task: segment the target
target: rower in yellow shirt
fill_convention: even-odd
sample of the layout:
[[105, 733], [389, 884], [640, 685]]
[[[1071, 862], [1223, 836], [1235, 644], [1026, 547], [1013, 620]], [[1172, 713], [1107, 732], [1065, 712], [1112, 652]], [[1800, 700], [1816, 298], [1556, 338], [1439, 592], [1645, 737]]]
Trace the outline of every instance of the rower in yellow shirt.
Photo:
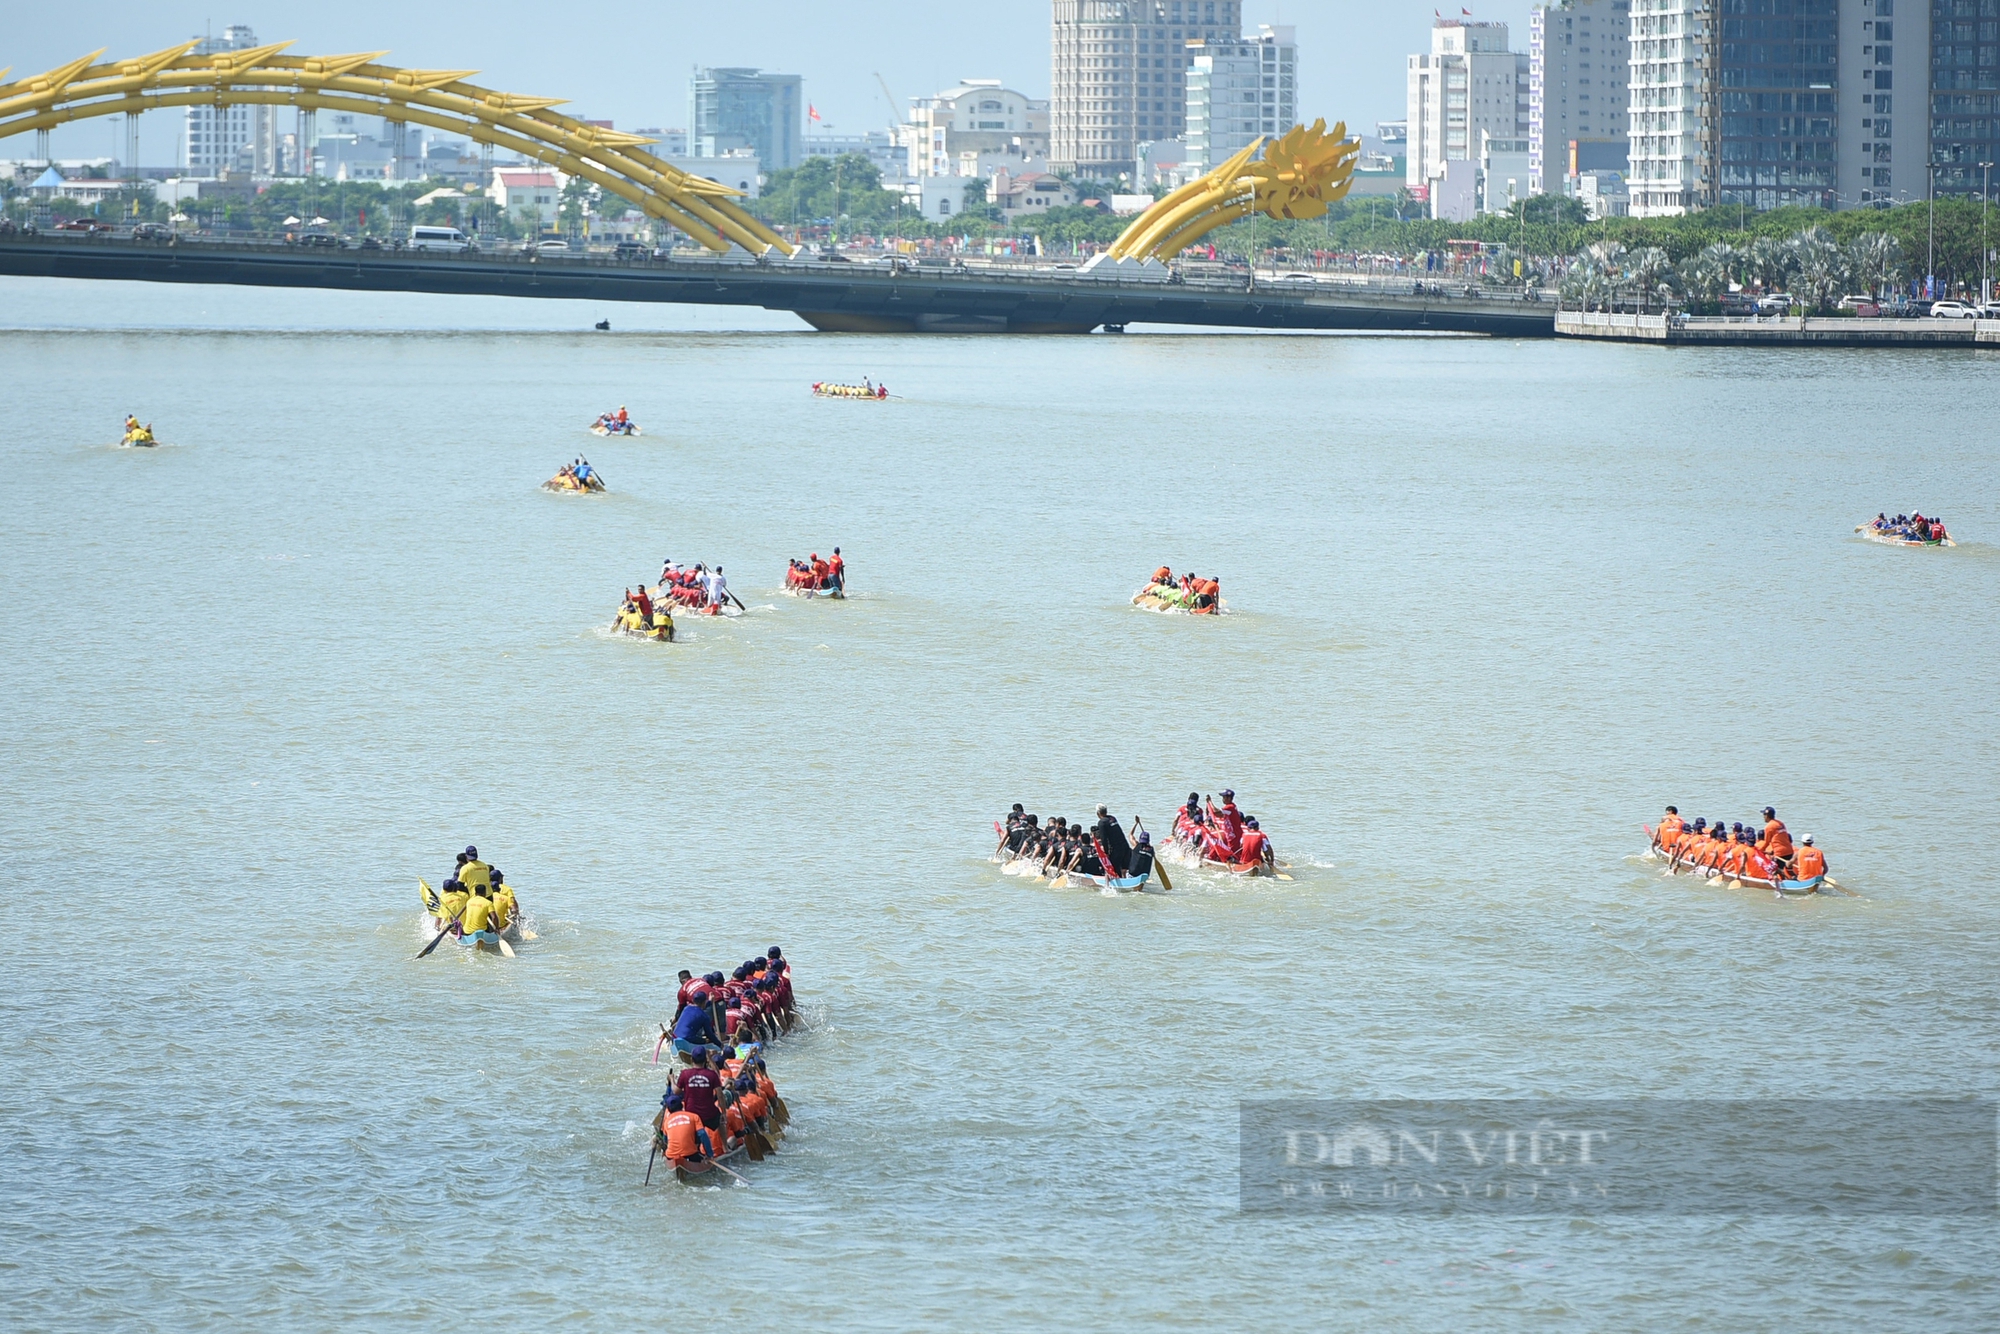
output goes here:
[[464, 911], [469, 895], [462, 883], [455, 879], [445, 881], [444, 888], [439, 900], [437, 915], [441, 923], [448, 923], [460, 917]]
[[472, 891], [464, 907], [461, 925], [463, 935], [469, 938], [498, 930], [493, 924], [494, 906], [485, 886], [476, 886]]
[[504, 874], [496, 870], [493, 874], [492, 898], [494, 913], [493, 930], [504, 933], [513, 922], [517, 909], [517, 905], [512, 888], [504, 884]]
[[468, 846], [465, 851], [466, 861], [458, 868], [457, 877], [468, 890], [477, 887], [490, 889], [492, 882], [490, 865], [480, 860], [476, 846]]

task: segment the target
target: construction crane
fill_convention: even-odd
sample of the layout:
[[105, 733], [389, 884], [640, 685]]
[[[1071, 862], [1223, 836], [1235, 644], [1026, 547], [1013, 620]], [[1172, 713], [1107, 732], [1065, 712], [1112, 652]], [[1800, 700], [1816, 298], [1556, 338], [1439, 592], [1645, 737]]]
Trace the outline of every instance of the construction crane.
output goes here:
[[877, 71], [874, 75], [889, 104], [891, 112], [891, 119], [889, 127], [892, 137], [900, 124], [900, 115], [901, 105], [895, 97], [882, 74]]

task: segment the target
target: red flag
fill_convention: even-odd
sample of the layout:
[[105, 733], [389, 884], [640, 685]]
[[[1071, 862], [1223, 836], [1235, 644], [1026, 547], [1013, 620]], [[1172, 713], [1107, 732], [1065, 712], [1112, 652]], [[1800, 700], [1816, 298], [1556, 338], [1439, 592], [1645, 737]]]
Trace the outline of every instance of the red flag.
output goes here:
[[820, 122], [822, 118], [813, 105], [809, 102], [808, 113], [809, 122]]
[[1472, 12], [1467, 8], [1462, 8], [1461, 12], [1464, 17], [1472, 17]]

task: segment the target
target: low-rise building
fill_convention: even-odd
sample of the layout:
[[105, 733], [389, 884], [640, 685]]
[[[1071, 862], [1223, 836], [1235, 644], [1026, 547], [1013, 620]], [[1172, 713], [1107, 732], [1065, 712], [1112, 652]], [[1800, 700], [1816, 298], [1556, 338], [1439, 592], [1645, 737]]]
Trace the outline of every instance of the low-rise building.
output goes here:
[[533, 167], [516, 168], [496, 167], [487, 194], [500, 211], [520, 224], [546, 228], [555, 225], [560, 207], [564, 174], [552, 169]]
[[971, 178], [944, 175], [923, 177], [904, 186], [905, 200], [927, 220], [937, 221], [955, 217], [964, 211], [966, 191]]
[[989, 200], [998, 207], [1006, 220], [1045, 213], [1051, 208], [1071, 206], [1077, 201], [1072, 187], [1061, 178], [1046, 172], [1015, 174], [1001, 170], [993, 176], [989, 194]]
[[1049, 151], [1049, 101], [1030, 98], [1003, 86], [997, 79], [963, 79], [959, 85], [926, 98], [913, 99], [908, 119], [898, 130], [898, 138], [907, 155], [907, 172], [912, 179], [959, 174], [963, 154], [1010, 154], [1023, 159], [1046, 159]]
[[1592, 221], [1607, 217], [1622, 217], [1631, 215], [1631, 196], [1623, 172], [1605, 170], [1584, 172], [1572, 178], [1576, 188], [1575, 196], [1584, 206], [1588, 216]]

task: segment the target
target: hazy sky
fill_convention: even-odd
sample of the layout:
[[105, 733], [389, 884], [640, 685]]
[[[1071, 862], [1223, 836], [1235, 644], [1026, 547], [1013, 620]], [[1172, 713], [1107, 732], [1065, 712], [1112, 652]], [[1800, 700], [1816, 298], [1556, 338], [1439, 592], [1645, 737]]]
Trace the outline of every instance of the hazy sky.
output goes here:
[[[390, 63], [431, 68], [478, 68], [477, 82], [522, 94], [568, 98], [567, 112], [628, 126], [686, 126], [688, 70], [695, 64], [755, 66], [804, 76], [807, 97], [839, 132], [885, 127], [891, 115], [874, 77], [879, 70], [901, 104], [969, 77], [995, 77], [1031, 96], [1048, 95], [1049, 0], [986, 0], [966, 7], [851, 0], [822, 4], [585, 5], [507, 0], [473, 6], [356, 0], [317, 6], [236, 0], [205, 10], [158, 0], [93, 0], [73, 7], [21, 1], [0, 25], [0, 61], [19, 78], [107, 45], [107, 57], [148, 52], [206, 30], [247, 22], [263, 42], [297, 38], [294, 53], [342, 53], [388, 48]], [[1434, 4], [1415, 0], [1356, 3], [1350, 0], [1245, 0], [1246, 29], [1267, 21], [1295, 25], [1301, 49], [1301, 112], [1371, 132], [1376, 121], [1403, 117], [1405, 53], [1426, 48]], [[58, 156], [114, 155], [122, 151], [122, 131], [109, 118], [59, 129], [54, 140]], [[158, 113], [142, 121], [141, 160], [150, 166], [171, 163], [177, 123]], [[1510, 22], [1514, 49], [1526, 50], [1527, 0], [1501, 8], [1472, 7], [1477, 18]], [[0, 142], [0, 157], [27, 157], [33, 142], [26, 136]]]

